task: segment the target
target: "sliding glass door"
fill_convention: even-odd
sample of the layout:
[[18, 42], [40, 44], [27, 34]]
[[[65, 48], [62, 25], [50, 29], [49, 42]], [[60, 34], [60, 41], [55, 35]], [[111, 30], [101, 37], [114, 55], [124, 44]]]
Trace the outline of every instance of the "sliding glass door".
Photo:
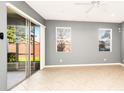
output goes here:
[[30, 39], [30, 55], [31, 69], [31, 74], [32, 74], [38, 70], [40, 69], [40, 26], [39, 26], [35, 24], [31, 23]]
[[27, 44], [28, 39], [27, 41], [28, 37], [27, 39], [28, 34], [26, 30], [27, 30], [26, 23], [26, 19], [23, 17], [19, 15], [14, 11], [12, 9], [8, 8], [7, 11], [7, 31], [8, 47], [8, 51], [7, 58], [8, 60], [7, 65], [7, 71], [8, 69], [7, 76], [7, 88], [9, 89], [13, 87], [20, 82], [25, 79], [26, 75], [25, 63], [28, 62], [27, 57], [28, 53], [27, 48], [28, 42]]
[[28, 77], [35, 72], [40, 69], [40, 42], [39, 38], [40, 30], [40, 26], [37, 25], [25, 18], [21, 16], [14, 11], [12, 9], [8, 8], [7, 15], [7, 30], [8, 48], [8, 55], [7, 70], [8, 68], [7, 77], [7, 85], [8, 89], [9, 89], [15, 86], [26, 78]]

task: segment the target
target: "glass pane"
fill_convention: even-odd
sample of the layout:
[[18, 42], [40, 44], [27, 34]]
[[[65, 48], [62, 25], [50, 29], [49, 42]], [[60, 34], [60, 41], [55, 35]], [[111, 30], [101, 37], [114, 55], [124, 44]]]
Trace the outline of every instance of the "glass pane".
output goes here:
[[27, 77], [28, 77], [33, 73], [40, 69], [40, 38], [39, 40], [40, 32], [40, 26], [37, 25], [32, 23], [28, 20], [24, 18], [16, 13], [11, 9], [8, 8], [7, 11], [7, 29], [8, 47], [8, 58], [7, 69], [8, 67], [7, 78], [8, 79], [7, 81], [8, 89], [12, 88], [14, 86], [19, 83]]
[[12, 10], [8, 8], [7, 11], [7, 31], [8, 47], [8, 54], [7, 71], [8, 69], [7, 74], [7, 88], [9, 89], [13, 87], [19, 83], [23, 80], [25, 79], [25, 62], [27, 62], [27, 50], [26, 45], [27, 47], [26, 34], [26, 19], [17, 14]]
[[99, 31], [99, 51], [102, 52], [100, 51], [105, 52], [112, 52], [112, 29], [101, 29], [97, 30]]
[[40, 26], [38, 26], [32, 23], [31, 26], [30, 40], [30, 49], [31, 47], [30, 52], [31, 52], [30, 56], [31, 60], [30, 58], [31, 62], [31, 72], [33, 73], [40, 69], [40, 38], [39, 40], [40, 36], [39, 38], [40, 34]]
[[40, 27], [39, 26], [35, 26], [35, 62], [40, 62]]

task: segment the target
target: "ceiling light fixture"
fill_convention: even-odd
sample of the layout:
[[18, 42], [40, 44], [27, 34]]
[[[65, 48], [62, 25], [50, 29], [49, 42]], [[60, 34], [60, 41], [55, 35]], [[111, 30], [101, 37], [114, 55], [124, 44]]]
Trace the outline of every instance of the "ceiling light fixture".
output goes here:
[[92, 11], [93, 9], [97, 7], [97, 8], [103, 5], [102, 3], [101, 5], [101, 1], [92, 1], [90, 2], [83, 2], [75, 3], [75, 5], [87, 5], [91, 6], [87, 9], [86, 13], [88, 13]]

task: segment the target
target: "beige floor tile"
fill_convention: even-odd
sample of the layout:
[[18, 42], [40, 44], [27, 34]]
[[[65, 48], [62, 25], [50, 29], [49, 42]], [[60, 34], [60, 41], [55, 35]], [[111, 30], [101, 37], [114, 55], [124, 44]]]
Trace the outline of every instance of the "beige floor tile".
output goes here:
[[12, 90], [12, 91], [21, 90], [111, 90], [124, 90], [124, 67], [123, 67], [119, 65], [115, 65], [111, 66], [99, 66], [75, 67], [51, 68], [47, 68], [43, 70], [37, 72], [29, 78], [23, 82], [13, 89]]

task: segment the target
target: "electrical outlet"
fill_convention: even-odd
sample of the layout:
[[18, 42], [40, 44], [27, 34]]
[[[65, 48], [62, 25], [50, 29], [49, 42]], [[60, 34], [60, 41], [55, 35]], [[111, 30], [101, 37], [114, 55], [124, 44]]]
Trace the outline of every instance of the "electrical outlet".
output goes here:
[[122, 61], [124, 62], [124, 58]]
[[64, 61], [61, 59], [59, 59], [59, 62], [62, 63]]
[[108, 60], [104, 58], [104, 61], [106, 61]]

